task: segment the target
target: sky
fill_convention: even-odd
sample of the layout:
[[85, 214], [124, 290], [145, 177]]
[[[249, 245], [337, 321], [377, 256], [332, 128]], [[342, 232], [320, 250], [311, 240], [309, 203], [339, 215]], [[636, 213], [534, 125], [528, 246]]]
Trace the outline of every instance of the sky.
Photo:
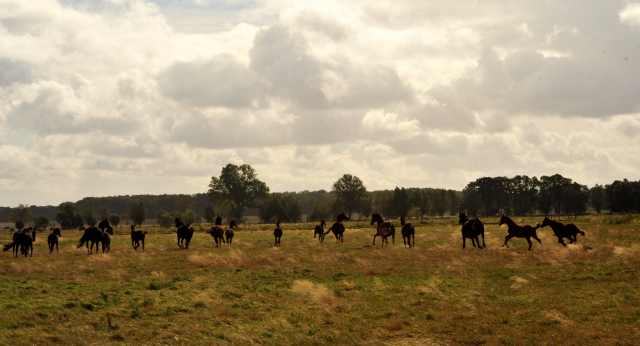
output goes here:
[[227, 163], [251, 165], [272, 191], [330, 190], [332, 183], [347, 173], [360, 177], [368, 190], [392, 189], [397, 186], [460, 189], [483, 176], [550, 175], [558, 173], [584, 185], [607, 184], [619, 179], [640, 180], [640, 2], [591, 0], [407, 1], [207, 0], [0, 0], [0, 206], [53, 205], [90, 196], [150, 194], [202, 193]]

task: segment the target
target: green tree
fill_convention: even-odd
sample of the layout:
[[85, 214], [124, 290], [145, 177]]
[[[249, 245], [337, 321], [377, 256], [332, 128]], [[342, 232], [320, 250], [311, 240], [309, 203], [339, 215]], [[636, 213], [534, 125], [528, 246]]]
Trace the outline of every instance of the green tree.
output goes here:
[[96, 215], [99, 220], [102, 220], [110, 218], [111, 212], [108, 207], [104, 206], [100, 206]]
[[269, 189], [266, 184], [258, 179], [254, 169], [250, 165], [244, 164], [240, 166], [229, 164], [222, 169], [220, 177], [212, 177], [207, 194], [211, 202], [219, 204], [225, 203], [229, 205], [230, 213], [233, 218], [241, 219], [246, 208], [256, 208], [256, 199], [268, 197]]
[[163, 227], [168, 228], [172, 226], [173, 220], [172, 216], [168, 213], [161, 210], [160, 210], [156, 216], [156, 220], [161, 227]]
[[188, 210], [188, 209], [195, 210], [195, 202], [190, 198], [182, 198], [178, 200], [177, 199], [176, 203], [178, 207], [178, 210], [181, 214]]
[[97, 220], [91, 208], [85, 208], [82, 213], [83, 218], [85, 223], [90, 227], [92, 227], [96, 225], [97, 224]]
[[410, 208], [409, 199], [409, 195], [405, 188], [399, 188], [397, 186], [393, 192], [393, 195], [391, 200], [391, 204], [390, 208], [391, 214], [386, 216], [390, 218], [397, 218], [400, 216], [406, 216]]
[[207, 205], [204, 209], [204, 213], [203, 211], [205, 221], [208, 223], [213, 223], [215, 219], [216, 216], [212, 207], [210, 206], [212, 205], [207, 204]]
[[58, 207], [55, 217], [56, 221], [65, 229], [76, 228], [81, 227], [84, 223], [82, 215], [79, 209], [74, 202], [62, 202]]
[[18, 219], [17, 221], [16, 219], [14, 225], [16, 229], [20, 230], [24, 228], [25, 224], [26, 223], [22, 220]]
[[599, 215], [604, 207], [606, 202], [606, 192], [605, 188], [601, 185], [596, 184], [595, 186], [591, 188], [589, 192], [591, 205]]
[[123, 223], [127, 225], [129, 225], [131, 218], [129, 214], [127, 213], [125, 213], [120, 216]]
[[308, 216], [308, 221], [318, 221], [323, 218], [326, 220], [330, 220], [331, 210], [330, 202], [318, 199], [314, 202], [312, 208], [312, 212]]
[[332, 191], [336, 193], [337, 202], [340, 207], [345, 209], [348, 213], [349, 218], [351, 218], [352, 212], [357, 209], [362, 199], [366, 197], [367, 191], [362, 181], [357, 177], [350, 174], [345, 174], [333, 184]]
[[476, 189], [474, 183], [469, 183], [463, 191], [463, 196], [461, 200], [460, 207], [461, 211], [466, 211], [470, 217], [475, 217], [478, 215], [480, 209], [481, 203], [480, 196]]
[[49, 219], [45, 216], [39, 216], [34, 219], [34, 227], [36, 231], [39, 230], [47, 230], [47, 229], [49, 225]]
[[188, 207], [181, 215], [181, 221], [184, 223], [189, 225], [194, 223], [196, 220], [196, 214], [194, 210], [189, 208]]
[[441, 217], [443, 217], [444, 213], [449, 209], [450, 199], [449, 195], [445, 189], [435, 189], [432, 194], [432, 203], [434, 212]]
[[129, 216], [134, 223], [140, 225], [140, 227], [145, 220], [146, 220], [147, 214], [146, 210], [144, 207], [143, 203], [138, 203], [140, 204], [133, 204], [130, 209], [129, 214]]
[[120, 216], [117, 214], [112, 214], [108, 216], [109, 223], [113, 226], [111, 227], [117, 227], [119, 224], [121, 220]]
[[20, 221], [26, 222], [30, 222], [33, 218], [33, 214], [28, 204], [20, 204], [16, 207], [11, 209], [10, 214], [9, 212], [8, 220], [13, 221], [22, 220]]

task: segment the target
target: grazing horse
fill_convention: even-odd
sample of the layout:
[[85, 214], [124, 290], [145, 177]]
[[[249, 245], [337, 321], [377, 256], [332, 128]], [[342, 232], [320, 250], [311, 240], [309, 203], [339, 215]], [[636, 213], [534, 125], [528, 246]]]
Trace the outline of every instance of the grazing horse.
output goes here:
[[222, 216], [218, 215], [216, 218], [214, 226], [208, 230], [204, 231], [207, 233], [211, 235], [214, 239], [217, 247], [221, 245], [225, 242], [224, 237], [225, 233], [222, 227], [221, 228], [222, 220]]
[[130, 226], [131, 230], [131, 237], [133, 249], [137, 251], [137, 248], [140, 247], [140, 242], [142, 243], [143, 253], [144, 251], [144, 244], [145, 236], [148, 232], [147, 231], [143, 232], [139, 230], [135, 232], [135, 224], [131, 224]]
[[229, 228], [225, 233], [226, 239], [226, 243], [230, 245], [231, 245], [234, 234], [233, 228], [238, 226], [234, 218], [229, 221]]
[[103, 253], [109, 253], [110, 251], [111, 234], [112, 236], [113, 234], [113, 229], [110, 227], [108, 227], [104, 232], [102, 244], [102, 247]]
[[190, 225], [186, 225], [181, 222], [179, 218], [175, 218], [175, 227], [177, 228], [178, 246], [183, 248], [183, 244], [186, 249], [190, 248], [189, 247], [190, 241], [194, 233], [194, 229]]
[[380, 214], [374, 212], [372, 215], [371, 225], [377, 222], [377, 232], [374, 236], [373, 241], [373, 245], [375, 245], [375, 238], [380, 235], [382, 238], [383, 247], [385, 242], [388, 246], [388, 237], [391, 236], [392, 238], [393, 245], [395, 245], [395, 227], [391, 221], [384, 221]]
[[283, 234], [283, 230], [280, 228], [280, 224], [279, 220], [277, 220], [275, 221], [276, 225], [276, 228], [275, 228], [273, 233], [275, 238], [275, 241], [274, 246], [280, 246], [280, 241]]
[[319, 242], [322, 243], [323, 243], [324, 239], [324, 230], [323, 226], [326, 226], [326, 223], [324, 219], [322, 217], [320, 224], [315, 226], [314, 231], [314, 237], [315, 239], [317, 234], [318, 236]]
[[[463, 242], [463, 249], [465, 248], [466, 242], [466, 238], [471, 239], [474, 247], [476, 247], [476, 241], [479, 249], [486, 248], [484, 237], [484, 226], [480, 219], [468, 219], [466, 212], [459, 212], [459, 224], [462, 224], [462, 228], [461, 230]], [[482, 235], [483, 242], [481, 247], [478, 236]]]
[[[90, 227], [86, 228], [83, 235], [79, 241], [79, 245], [77, 245], [77, 249], [81, 247], [86, 243], [88, 254], [92, 254], [94, 243], [96, 247], [96, 252], [97, 254], [99, 249], [98, 247], [100, 242], [102, 242], [104, 238], [104, 230], [111, 227], [107, 219], [105, 219], [100, 221], [97, 227]], [[89, 247], [89, 242], [91, 242], [91, 247]]]
[[336, 216], [336, 222], [323, 234], [325, 235], [329, 233], [329, 232], [333, 232], [333, 233], [335, 237], [338, 242], [343, 242], [343, 235], [345, 231], [345, 228], [341, 221], [348, 220], [350, 219], [342, 212]]
[[531, 250], [532, 244], [530, 238], [534, 238], [536, 240], [541, 244], [541, 240], [537, 237], [536, 230], [540, 227], [540, 223], [535, 227], [528, 225], [524, 225], [522, 226], [518, 225], [508, 217], [506, 215], [502, 214], [499, 224], [500, 226], [506, 223], [508, 227], [508, 234], [505, 238], [505, 243], [501, 246], [508, 246], [507, 244], [508, 240], [514, 237], [521, 238], [525, 238], [529, 244], [529, 250]]
[[58, 248], [58, 237], [61, 237], [60, 229], [56, 227], [57, 228], [52, 228], [50, 229], [51, 231], [47, 238], [48, 242], [49, 249], [51, 254], [55, 244], [55, 246], [57, 253], [59, 253]]
[[585, 236], [584, 232], [579, 230], [575, 224], [571, 223], [566, 225], [555, 221], [545, 216], [545, 217], [540, 227], [550, 226], [555, 234], [558, 238], [558, 243], [560, 243], [564, 246], [566, 246], [563, 237], [569, 239], [569, 242], [572, 243], [577, 242], [577, 234], [579, 233]]
[[28, 250], [31, 249], [31, 258], [33, 254], [33, 243], [35, 240], [35, 230], [31, 227], [30, 227], [14, 233], [13, 237], [12, 242], [8, 244], [3, 247], [3, 252], [7, 252], [10, 248], [16, 251], [11, 254], [15, 253], [16, 258], [18, 253], [18, 247], [20, 250], [20, 254], [24, 254], [26, 258], [29, 252]]
[[407, 242], [410, 248], [412, 247], [411, 240], [412, 238], [413, 240], [413, 246], [415, 246], [415, 229], [412, 223], [405, 223], [405, 217], [401, 215], [400, 219], [402, 228], [401, 231], [403, 237], [403, 241], [405, 244], [405, 249], [407, 244]]

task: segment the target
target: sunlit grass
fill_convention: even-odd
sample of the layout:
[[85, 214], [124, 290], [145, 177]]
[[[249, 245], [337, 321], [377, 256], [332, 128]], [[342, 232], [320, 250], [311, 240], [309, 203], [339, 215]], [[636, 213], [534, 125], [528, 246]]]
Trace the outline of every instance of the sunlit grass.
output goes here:
[[[338, 244], [330, 233], [321, 245], [313, 236], [313, 224], [283, 225], [282, 247], [273, 247], [273, 225], [239, 225], [233, 245], [216, 248], [212, 237], [199, 230], [195, 233], [189, 250], [178, 248], [174, 229], [147, 228], [146, 251], [133, 251], [127, 229], [121, 228], [113, 237], [110, 254], [87, 255], [86, 248], [75, 249], [81, 232], [63, 231], [59, 254], [48, 255], [46, 235], [38, 234], [33, 258], [13, 258], [9, 252], [0, 253], [0, 344], [252, 344], [358, 344], [362, 345], [489, 344], [637, 344], [640, 313], [637, 267], [640, 256], [640, 237], [636, 221], [607, 222], [605, 216], [599, 219], [577, 219], [577, 225], [587, 236], [578, 236], [578, 244], [561, 247], [548, 227], [538, 231], [544, 245], [534, 244], [531, 252], [523, 239], [511, 239], [509, 249], [500, 247], [507, 232], [493, 219], [485, 219], [487, 249], [461, 248], [460, 226], [452, 219], [409, 220], [416, 226], [416, 249], [405, 249], [398, 230], [395, 246], [370, 245], [374, 231], [367, 221], [346, 223], [345, 243]], [[513, 219], [518, 223], [540, 224], [542, 217]], [[0, 242], [7, 243], [11, 234], [2, 231]]]

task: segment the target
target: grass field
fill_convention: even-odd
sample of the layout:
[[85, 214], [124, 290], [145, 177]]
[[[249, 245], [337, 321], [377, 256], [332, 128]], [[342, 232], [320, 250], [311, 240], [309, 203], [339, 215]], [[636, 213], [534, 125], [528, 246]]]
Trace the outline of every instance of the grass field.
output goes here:
[[[374, 229], [366, 223], [346, 222], [345, 242], [339, 245], [330, 234], [322, 245], [313, 236], [312, 225], [283, 225], [282, 247], [273, 248], [272, 226], [239, 226], [233, 245], [216, 248], [212, 236], [196, 231], [189, 250], [178, 248], [174, 230], [147, 228], [146, 252], [132, 250], [128, 233], [115, 233], [110, 254], [87, 255], [86, 248], [74, 248], [82, 233], [63, 230], [59, 254], [48, 254], [45, 234], [38, 234], [33, 258], [12, 257], [10, 252], [0, 253], [0, 345], [88, 344], [307, 345], [320, 344], [379, 345], [531, 345], [638, 344], [640, 335], [640, 292], [639, 288], [640, 220], [628, 217], [615, 223], [604, 217], [576, 220], [586, 237], [578, 236], [578, 244], [562, 248], [548, 227], [537, 231], [544, 245], [535, 244], [530, 252], [524, 239], [511, 239], [509, 248], [501, 247], [507, 228], [497, 226], [497, 219], [485, 219], [487, 249], [461, 248], [460, 227], [455, 219], [416, 221], [416, 248], [405, 250], [399, 230], [393, 247], [370, 246]], [[514, 218], [517, 223], [540, 223], [542, 218]], [[1, 243], [9, 242], [10, 233], [2, 231]]]

